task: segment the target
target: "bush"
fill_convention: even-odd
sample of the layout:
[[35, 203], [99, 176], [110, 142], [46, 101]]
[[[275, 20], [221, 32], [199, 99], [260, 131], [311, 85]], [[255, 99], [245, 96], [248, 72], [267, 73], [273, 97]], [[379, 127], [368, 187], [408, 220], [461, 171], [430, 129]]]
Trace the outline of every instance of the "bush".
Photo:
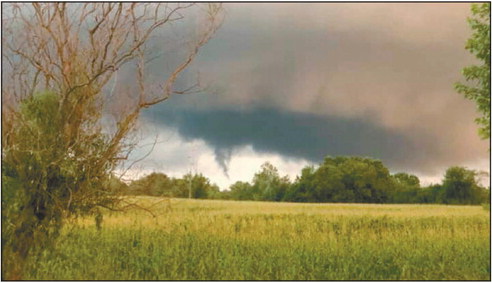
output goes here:
[[2, 253], [4, 260], [2, 264], [2, 275], [11, 278], [16, 278], [21, 275], [23, 263], [30, 253], [35, 252], [33, 247], [46, 248], [53, 244], [59, 233], [65, 219], [75, 215], [90, 214], [96, 206], [111, 206], [117, 200], [110, 190], [105, 189], [109, 184], [111, 161], [101, 162], [100, 156], [105, 152], [105, 136], [101, 133], [91, 131], [91, 120], [80, 121], [80, 126], [67, 125], [64, 111], [60, 109], [57, 94], [50, 92], [36, 94], [22, 102], [17, 113], [12, 119], [12, 128], [6, 137], [2, 154], [2, 194]]

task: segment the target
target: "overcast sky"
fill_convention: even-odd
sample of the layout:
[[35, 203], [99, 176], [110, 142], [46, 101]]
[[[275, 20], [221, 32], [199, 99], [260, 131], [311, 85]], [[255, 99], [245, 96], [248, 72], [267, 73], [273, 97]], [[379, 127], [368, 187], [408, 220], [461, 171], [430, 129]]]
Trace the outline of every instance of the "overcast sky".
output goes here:
[[[129, 172], [134, 175], [162, 172], [171, 176], [180, 176], [190, 171], [202, 173], [224, 189], [237, 180], [250, 181], [263, 162], [269, 161], [293, 180], [304, 165], [319, 164], [326, 155], [349, 155], [366, 156], [382, 160], [392, 173], [403, 171], [418, 175], [424, 184], [440, 182], [446, 168], [456, 165], [488, 171], [489, 164], [488, 142], [479, 139], [474, 121], [477, 115], [474, 103], [465, 99], [453, 89], [453, 83], [461, 80], [460, 69], [475, 62], [464, 46], [470, 32], [466, 19], [469, 14], [470, 4], [456, 3], [363, 3], [271, 4], [263, 3], [233, 4], [225, 4], [226, 14], [224, 23], [213, 39], [202, 50], [189, 73], [199, 73], [201, 82], [209, 86], [208, 92], [173, 97], [164, 103], [149, 109], [144, 113], [141, 122], [145, 138], [132, 158], [142, 156], [150, 147], [145, 145], [157, 138], [158, 142], [149, 156]], [[158, 73], [160, 64], [157, 59], [153, 71]]]

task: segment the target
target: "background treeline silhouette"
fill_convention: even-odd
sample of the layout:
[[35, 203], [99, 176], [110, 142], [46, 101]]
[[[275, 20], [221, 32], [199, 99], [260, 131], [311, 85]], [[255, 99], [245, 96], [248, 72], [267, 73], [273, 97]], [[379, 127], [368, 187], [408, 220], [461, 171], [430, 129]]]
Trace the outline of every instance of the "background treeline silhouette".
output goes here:
[[451, 167], [447, 169], [441, 184], [434, 184], [427, 186], [421, 186], [419, 177], [406, 173], [397, 173], [392, 175], [381, 161], [368, 158], [356, 157], [326, 157], [318, 167], [309, 166], [304, 168], [293, 182], [286, 176], [280, 176], [277, 169], [270, 163], [264, 163], [251, 182], [238, 181], [230, 186], [228, 190], [220, 191], [218, 186], [211, 183], [209, 179], [201, 174], [187, 174], [180, 178], [172, 178], [162, 173], [153, 173], [127, 184], [114, 179], [113, 185], [130, 195], [143, 195], [185, 198], [240, 200], [306, 202], [369, 203], [429, 203], [452, 204], [473, 204], [490, 203], [490, 189], [479, 185], [479, 172], [461, 167]]

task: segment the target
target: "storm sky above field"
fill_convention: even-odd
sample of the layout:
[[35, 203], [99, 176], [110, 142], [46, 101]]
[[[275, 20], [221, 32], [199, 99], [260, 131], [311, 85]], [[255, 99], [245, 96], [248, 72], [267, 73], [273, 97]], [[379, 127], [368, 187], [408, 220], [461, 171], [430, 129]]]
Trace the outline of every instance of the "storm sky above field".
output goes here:
[[[288, 174], [292, 181], [304, 165], [319, 164], [325, 156], [346, 155], [367, 156], [382, 160], [392, 173], [403, 171], [416, 174], [424, 184], [440, 182], [446, 168], [455, 165], [489, 171], [488, 141], [481, 141], [477, 134], [475, 105], [454, 91], [452, 83], [461, 80], [460, 69], [475, 62], [464, 46], [471, 32], [466, 21], [470, 4], [450, 3], [367, 3], [269, 4], [265, 3], [233, 4], [225, 4], [226, 15], [223, 25], [214, 38], [203, 48], [188, 75], [199, 73], [201, 83], [209, 86], [206, 92], [173, 97], [164, 103], [146, 110], [141, 120], [144, 137], [132, 158], [136, 160], [152, 148], [148, 143], [158, 142], [148, 157], [130, 170], [130, 174], [141, 175], [155, 171], [178, 177], [190, 171], [202, 173], [224, 189], [237, 180], [250, 181], [263, 162], [269, 161], [278, 168], [282, 175]], [[158, 64], [152, 72], [159, 72]]]

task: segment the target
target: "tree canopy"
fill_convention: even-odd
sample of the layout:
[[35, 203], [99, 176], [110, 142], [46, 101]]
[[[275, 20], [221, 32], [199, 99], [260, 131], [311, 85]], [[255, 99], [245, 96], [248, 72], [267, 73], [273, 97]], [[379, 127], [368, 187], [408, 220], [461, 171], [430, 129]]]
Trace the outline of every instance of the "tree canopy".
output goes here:
[[209, 179], [201, 174], [187, 174], [180, 178], [170, 178], [160, 173], [153, 173], [132, 182], [128, 188], [128, 192], [132, 194], [144, 194], [156, 196], [204, 198], [214, 199], [299, 202], [375, 203], [431, 203], [454, 204], [477, 204], [489, 202], [489, 190], [480, 185], [478, 172], [462, 167], [452, 166], [446, 172], [442, 184], [433, 184], [426, 186], [422, 186], [418, 177], [412, 174], [400, 172], [391, 175], [388, 169], [381, 161], [365, 157], [357, 157], [340, 156], [336, 157], [326, 157], [319, 166], [308, 166], [303, 168], [295, 180], [291, 182], [287, 176], [281, 177], [278, 169], [269, 162], [263, 163], [250, 182], [238, 181], [232, 184], [228, 190], [220, 191], [216, 185], [211, 185]]
[[455, 87], [457, 91], [465, 96], [466, 98], [476, 102], [478, 110], [481, 116], [475, 120], [480, 127], [479, 134], [482, 139], [490, 139], [490, 62], [490, 3], [483, 3], [479, 4], [472, 4], [472, 17], [468, 19], [469, 24], [473, 32], [472, 36], [468, 40], [466, 44], [466, 49], [478, 59], [479, 64], [466, 67], [461, 71], [467, 83], [456, 83]]

